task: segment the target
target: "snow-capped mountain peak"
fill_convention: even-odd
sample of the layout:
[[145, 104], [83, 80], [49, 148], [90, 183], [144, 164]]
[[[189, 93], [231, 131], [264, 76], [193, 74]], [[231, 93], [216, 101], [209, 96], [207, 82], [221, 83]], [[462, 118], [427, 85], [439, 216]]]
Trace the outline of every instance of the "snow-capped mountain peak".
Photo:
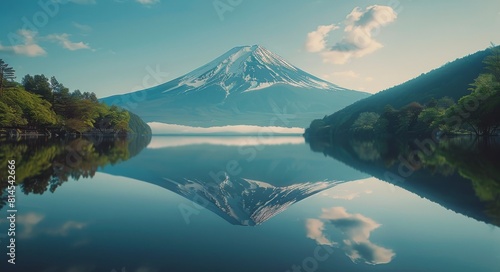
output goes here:
[[204, 89], [215, 86], [219, 86], [226, 91], [226, 96], [234, 92], [245, 92], [263, 89], [278, 84], [282, 84], [297, 87], [320, 89], [329, 90], [343, 89], [333, 84], [320, 79], [309, 74], [294, 66], [282, 58], [263, 47], [258, 45], [244, 46], [235, 47], [219, 57], [205, 65], [177, 79], [177, 84], [163, 91], [165, 93], [181, 88], [184, 93], [190, 91]]
[[214, 212], [232, 224], [248, 226], [252, 226], [259, 225], [276, 215], [282, 212], [295, 203], [315, 194], [343, 183], [343, 181], [324, 181], [299, 183], [287, 186], [279, 187], [265, 182], [242, 178], [231, 177], [226, 173], [224, 180], [219, 183], [207, 182], [194, 179], [178, 179], [176, 180], [164, 178], [164, 182], [161, 186], [193, 201], [197, 200], [204, 203], [204, 207]]
[[279, 126], [294, 127], [307, 127], [311, 120], [341, 109], [369, 95], [368, 94], [345, 89], [316, 77], [298, 68], [278, 55], [259, 45], [235, 47], [208, 63], [184, 75], [157, 86], [127, 94], [112, 96], [102, 100], [108, 104], [134, 108], [134, 112], [147, 122], [153, 122], [200, 127], [236, 125], [246, 125], [269, 126], [271, 122], [278, 111], [293, 114], [295, 118], [280, 123]]

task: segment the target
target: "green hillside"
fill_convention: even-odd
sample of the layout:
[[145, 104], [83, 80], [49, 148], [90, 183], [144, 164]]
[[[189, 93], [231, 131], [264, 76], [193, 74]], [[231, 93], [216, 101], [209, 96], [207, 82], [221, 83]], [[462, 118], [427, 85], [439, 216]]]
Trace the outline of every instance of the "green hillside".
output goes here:
[[136, 133], [141, 134], [151, 134], [151, 128], [136, 115], [116, 106], [109, 106], [98, 101], [94, 93], [76, 90], [72, 92], [53, 77], [49, 79], [43, 75], [26, 75], [22, 80], [22, 84], [14, 82], [14, 70], [0, 59], [0, 134], [44, 134], [48, 135], [54, 133], [59, 135], [69, 133], [76, 133], [80, 134], [89, 133], [120, 134]]
[[[471, 84], [476, 83], [481, 85], [474, 88], [480, 90], [488, 78], [477, 79], [482, 74], [488, 72], [487, 66], [491, 70], [499, 63], [498, 56], [491, 56], [492, 52], [500, 52], [497, 46], [494, 50], [490, 48], [456, 60], [402, 84], [388, 89], [352, 104], [343, 109], [321, 119], [314, 120], [306, 131], [306, 137], [325, 137], [326, 134], [338, 136], [351, 135], [356, 132], [368, 132], [372, 135], [383, 132], [380, 128], [396, 133], [396, 131], [413, 132], [421, 130], [426, 126], [431, 127], [431, 123], [434, 127], [443, 126], [437, 119], [438, 115], [452, 114], [461, 104], [454, 105], [463, 97], [471, 94]], [[397, 121], [405, 119], [403, 123], [391, 124], [391, 118]], [[491, 63], [487, 65], [484, 62], [488, 55]], [[490, 81], [496, 81], [493, 76]]]

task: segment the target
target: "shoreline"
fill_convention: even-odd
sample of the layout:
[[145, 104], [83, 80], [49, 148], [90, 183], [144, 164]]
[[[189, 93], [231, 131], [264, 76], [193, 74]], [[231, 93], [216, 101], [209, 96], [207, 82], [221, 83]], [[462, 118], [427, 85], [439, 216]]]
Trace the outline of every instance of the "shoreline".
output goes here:
[[136, 133], [126, 132], [107, 129], [105, 130], [95, 130], [81, 133], [77, 132], [70, 132], [65, 130], [59, 129], [32, 129], [10, 128], [0, 128], [0, 138], [9, 138], [30, 137], [34, 137], [65, 138], [69, 136], [71, 137], [94, 136], [99, 135], [106, 136], [121, 137], [125, 137], [129, 135], [138, 134]]

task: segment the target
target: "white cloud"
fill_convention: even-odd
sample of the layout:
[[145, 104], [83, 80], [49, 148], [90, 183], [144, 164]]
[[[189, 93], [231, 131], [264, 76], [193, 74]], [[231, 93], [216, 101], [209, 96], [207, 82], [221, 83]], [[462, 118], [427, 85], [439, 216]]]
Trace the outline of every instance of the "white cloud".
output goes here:
[[311, 39], [311, 33], [317, 33], [312, 35], [316, 39], [316, 43], [313, 42], [312, 45], [319, 45], [311, 48], [315, 51], [308, 50], [311, 52], [319, 52], [323, 58], [324, 62], [328, 62], [336, 64], [344, 64], [353, 58], [359, 58], [372, 53], [383, 47], [381, 43], [374, 39], [374, 36], [378, 35], [380, 28], [389, 24], [395, 21], [397, 17], [397, 13], [389, 6], [384, 6], [375, 5], [367, 7], [364, 11], [358, 7], [354, 8], [352, 12], [347, 16], [344, 22], [345, 26], [344, 31], [344, 35], [342, 39], [329, 48], [326, 47], [325, 38], [332, 29], [323, 29], [323, 33], [327, 30], [326, 34], [321, 35], [320, 28], [325, 26], [321, 26], [315, 31], [308, 34], [308, 44]]
[[160, 0], [137, 0], [135, 1], [143, 5], [152, 5], [160, 2]]
[[87, 226], [89, 224], [80, 222], [72, 221], [68, 221], [59, 227], [55, 227], [57, 228], [47, 230], [47, 233], [57, 236], [67, 236], [70, 231], [75, 230], [81, 230]]
[[88, 33], [92, 31], [92, 27], [91, 27], [87, 25], [81, 24], [76, 22], [72, 22], [72, 25], [76, 28], [85, 33]]
[[235, 134], [248, 135], [255, 135], [263, 133], [270, 133], [275, 135], [282, 134], [293, 134], [300, 135], [304, 133], [304, 128], [294, 127], [290, 128], [284, 127], [269, 126], [265, 127], [260, 126], [246, 125], [219, 126], [206, 128], [200, 127], [193, 127], [181, 125], [161, 123], [159, 122], [151, 122], [147, 124], [151, 127], [153, 134], [180, 134], [184, 135], [187, 134], [210, 134], [214, 135], [219, 134], [225, 135], [226, 134], [231, 135]]
[[17, 223], [22, 226], [22, 230], [19, 235], [19, 237], [24, 239], [33, 237], [36, 231], [35, 227], [43, 220], [45, 216], [37, 213], [31, 212], [32, 213], [22, 214], [24, 215], [19, 215], [17, 219]]
[[334, 72], [331, 74], [335, 77], [341, 77], [345, 78], [354, 79], [361, 77], [360, 76], [359, 74], [351, 70], [347, 70], [349, 71], [342, 71]]
[[33, 212], [31, 212], [23, 215], [19, 215], [17, 219], [17, 223], [21, 226], [21, 230], [18, 236], [24, 239], [32, 238], [40, 234], [45, 234], [55, 236], [67, 236], [71, 231], [76, 230], [82, 230], [89, 224], [75, 221], [67, 221], [59, 225], [52, 227], [40, 226], [42, 221], [46, 218], [44, 215]]
[[314, 240], [321, 245], [336, 244], [328, 239], [325, 234], [325, 230], [327, 225], [333, 226], [346, 236], [341, 247], [345, 254], [354, 262], [363, 262], [371, 265], [386, 264], [392, 261], [395, 254], [393, 250], [382, 247], [373, 243], [369, 240], [371, 233], [381, 225], [372, 219], [360, 214], [350, 214], [342, 207], [334, 207], [327, 209], [323, 209], [320, 219], [308, 219], [306, 223], [307, 233], [307, 237]]
[[360, 193], [350, 193], [352, 194], [336, 195], [331, 195], [330, 197], [334, 199], [351, 200], [352, 200], [359, 197], [360, 195]]
[[326, 80], [332, 80], [338, 84], [340, 84], [345, 87], [349, 88], [353, 88], [357, 90], [361, 90], [353, 87], [354, 86], [348, 86], [350, 85], [364, 81], [366, 82], [370, 82], [374, 80], [374, 78], [372, 77], [365, 77], [362, 75], [352, 70], [347, 70], [343, 71], [339, 71], [333, 72], [329, 74], [323, 74], [321, 77]]
[[37, 33], [35, 32], [23, 29], [19, 29], [17, 33], [12, 36], [23, 44], [18, 44], [10, 46], [3, 46], [0, 42], [0, 52], [6, 52], [32, 57], [46, 55], [46, 51], [40, 46], [36, 42], [36, 37]]
[[92, 50], [92, 49], [88, 44], [81, 42], [73, 42], [69, 40], [69, 34], [65, 33], [61, 34], [53, 34], [46, 37], [49, 40], [54, 41], [59, 43], [62, 47], [71, 51], [86, 49]]
[[307, 51], [312, 52], [319, 52], [325, 49], [326, 45], [326, 39], [329, 33], [334, 30], [339, 28], [339, 27], [332, 24], [333, 25], [320, 25], [316, 30], [309, 33], [308, 32], [308, 37], [306, 43], [306, 47]]
[[263, 138], [252, 136], [244, 136], [222, 137], [207, 136], [177, 137], [172, 136], [168, 137], [153, 137], [150, 143], [147, 147], [149, 149], [154, 149], [174, 147], [205, 144], [206, 145], [233, 146], [246, 146], [269, 145], [295, 145], [304, 144], [304, 138], [299, 136], [277, 136], [270, 138]]
[[333, 245], [334, 243], [329, 240], [329, 239], [325, 237], [324, 232], [323, 234], [325, 228], [324, 224], [321, 220], [315, 219], [309, 219], [306, 221], [307, 237], [314, 240], [320, 245]]
[[344, 207], [334, 207], [329, 209], [322, 209], [323, 212], [320, 218], [328, 220], [337, 228], [343, 233], [349, 236], [350, 240], [357, 242], [361, 242], [369, 239], [371, 232], [381, 226], [372, 219], [360, 214], [352, 214], [348, 213]]
[[384, 264], [390, 263], [395, 254], [394, 254], [393, 250], [384, 248], [375, 244], [368, 240], [359, 242], [354, 242], [346, 239], [344, 249], [347, 256], [354, 262], [363, 261], [367, 264], [373, 265]]
[[387, 249], [372, 243], [369, 239], [372, 231], [382, 226], [372, 219], [360, 214], [350, 214], [342, 207], [334, 207], [329, 209], [324, 209], [321, 218], [329, 221], [329, 222], [343, 233], [347, 235], [348, 239], [344, 240], [344, 250], [346, 254], [353, 262], [362, 261], [368, 264], [374, 265], [379, 264], [385, 264], [391, 262], [395, 254], [391, 249]]

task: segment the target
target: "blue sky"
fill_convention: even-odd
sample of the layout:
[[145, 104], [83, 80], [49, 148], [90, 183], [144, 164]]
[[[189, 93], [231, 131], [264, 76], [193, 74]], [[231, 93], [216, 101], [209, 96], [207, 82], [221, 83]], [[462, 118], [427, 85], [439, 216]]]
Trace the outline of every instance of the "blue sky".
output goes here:
[[[69, 88], [95, 92], [100, 97], [129, 92], [159, 84], [180, 76], [212, 60], [235, 46], [260, 44], [302, 69], [344, 87], [374, 93], [403, 82], [455, 59], [488, 47], [490, 42], [500, 44], [500, 1], [450, 1], [410, 0], [346, 1], [322, 0], [188, 0], [178, 1], [156, 0], [47, 0], [31, 1], [3, 0], [0, 21], [0, 57], [16, 69], [19, 81], [26, 74], [43, 74], [56, 77]], [[364, 44], [356, 44], [359, 31], [365, 31]]]

